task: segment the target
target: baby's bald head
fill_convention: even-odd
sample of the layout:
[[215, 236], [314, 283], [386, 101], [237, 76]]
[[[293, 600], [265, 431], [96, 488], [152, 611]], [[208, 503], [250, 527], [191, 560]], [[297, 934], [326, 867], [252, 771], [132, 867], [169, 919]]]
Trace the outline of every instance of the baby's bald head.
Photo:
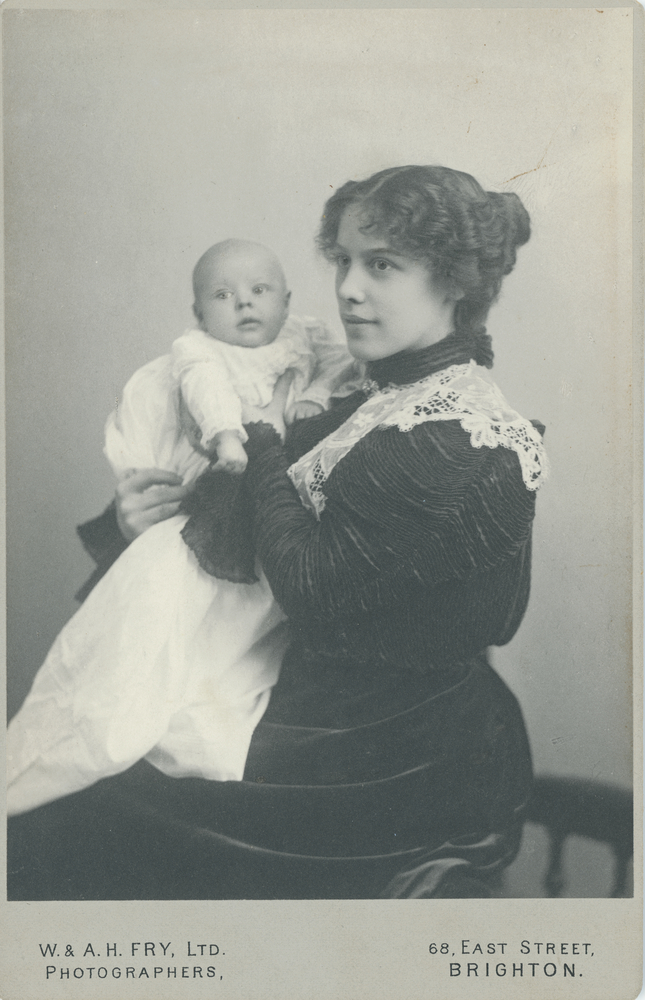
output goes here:
[[288, 315], [289, 294], [281, 264], [274, 252], [261, 244], [249, 240], [229, 239], [213, 245], [200, 258], [193, 272], [194, 311], [202, 329], [216, 339], [241, 346], [255, 347], [272, 342], [278, 334]]
[[220, 242], [210, 247], [197, 262], [193, 272], [193, 289], [196, 300], [199, 295], [203, 284], [210, 281], [213, 273], [225, 268], [227, 264], [235, 263], [250, 268], [255, 266], [266, 269], [267, 273], [271, 273], [277, 281], [282, 282], [285, 293], [287, 289], [285, 276], [280, 262], [276, 254], [269, 248], [253, 241], [232, 238]]

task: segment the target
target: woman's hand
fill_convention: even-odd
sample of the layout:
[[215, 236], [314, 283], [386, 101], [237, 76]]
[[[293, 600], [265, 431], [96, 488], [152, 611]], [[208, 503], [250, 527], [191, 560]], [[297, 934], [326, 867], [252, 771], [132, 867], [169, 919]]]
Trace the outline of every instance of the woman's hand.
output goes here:
[[183, 485], [180, 477], [172, 472], [158, 469], [146, 469], [137, 471], [119, 483], [116, 492], [116, 516], [120, 531], [128, 541], [132, 541], [150, 527], [178, 513], [180, 503], [189, 492], [189, 488]]
[[283, 440], [285, 433], [285, 425], [284, 414], [289, 390], [295, 373], [290, 368], [277, 380], [272, 401], [264, 408], [247, 405], [242, 406], [242, 417], [243, 423], [264, 422], [272, 425]]

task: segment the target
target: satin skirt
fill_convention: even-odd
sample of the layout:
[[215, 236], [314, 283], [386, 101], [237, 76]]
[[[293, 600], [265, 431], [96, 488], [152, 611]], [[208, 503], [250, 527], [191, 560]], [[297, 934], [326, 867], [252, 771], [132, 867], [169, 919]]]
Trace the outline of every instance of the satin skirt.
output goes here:
[[9, 820], [8, 892], [10, 900], [155, 899], [315, 899], [418, 898], [490, 895], [489, 879], [512, 860], [519, 846], [523, 812], [531, 790], [530, 752], [521, 713], [515, 698], [482, 657], [476, 657], [459, 683], [401, 712], [368, 724], [339, 729], [300, 726], [261, 721], [253, 737], [243, 780], [222, 782], [193, 778], [170, 779], [145, 761], [88, 789]]

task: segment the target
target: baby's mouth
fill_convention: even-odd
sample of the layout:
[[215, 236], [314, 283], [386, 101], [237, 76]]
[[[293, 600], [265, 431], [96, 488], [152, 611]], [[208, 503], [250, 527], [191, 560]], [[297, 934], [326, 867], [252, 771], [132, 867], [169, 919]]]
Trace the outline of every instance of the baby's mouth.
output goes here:
[[253, 326], [254, 327], [260, 325], [260, 320], [256, 318], [250, 317], [246, 317], [237, 324], [238, 328], [245, 327]]

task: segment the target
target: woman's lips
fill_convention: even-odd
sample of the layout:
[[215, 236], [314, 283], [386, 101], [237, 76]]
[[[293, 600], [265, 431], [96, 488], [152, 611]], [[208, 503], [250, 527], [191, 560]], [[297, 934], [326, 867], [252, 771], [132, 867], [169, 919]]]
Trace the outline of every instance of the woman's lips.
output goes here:
[[346, 315], [342, 317], [343, 323], [353, 325], [374, 324], [376, 321], [352, 315]]

